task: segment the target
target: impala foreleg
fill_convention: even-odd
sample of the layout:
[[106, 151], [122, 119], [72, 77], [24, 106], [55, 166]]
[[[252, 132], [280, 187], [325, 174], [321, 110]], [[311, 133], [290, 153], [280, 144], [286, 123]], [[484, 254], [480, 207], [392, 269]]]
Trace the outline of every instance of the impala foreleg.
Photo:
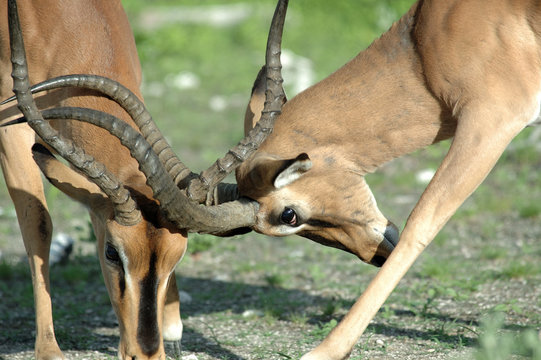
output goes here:
[[[379, 272], [344, 318], [319, 346], [304, 356], [301, 360], [334, 360], [347, 358], [361, 335], [384, 302], [417, 258], [457, 209], [485, 178], [509, 143], [526, 124], [521, 119], [505, 122], [503, 117], [495, 120], [488, 111], [466, 111], [461, 118], [451, 148], [409, 218], [398, 244]], [[495, 107], [485, 107], [493, 111]]]
[[43, 186], [40, 173], [33, 160], [29, 150], [34, 140], [34, 132], [25, 125], [19, 125], [0, 130], [1, 157], [1, 163], [8, 190], [15, 207], [31, 270], [36, 318], [36, 332], [35, 355], [37, 359], [64, 359], [55, 338], [53, 323], [49, 276], [49, 254], [52, 231], [52, 224], [45, 200]]
[[179, 295], [174, 271], [169, 278], [167, 292], [164, 309], [163, 330], [163, 338], [167, 341], [174, 341], [181, 342], [183, 327], [180, 315], [180, 306]]

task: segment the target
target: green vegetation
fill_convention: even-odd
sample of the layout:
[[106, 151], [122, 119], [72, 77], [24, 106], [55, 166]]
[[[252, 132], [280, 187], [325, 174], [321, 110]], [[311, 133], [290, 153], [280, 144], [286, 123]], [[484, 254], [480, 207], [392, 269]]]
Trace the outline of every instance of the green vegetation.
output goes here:
[[[541, 184], [538, 173], [541, 157], [532, 129], [527, 129], [514, 141], [486, 181], [451, 220], [397, 288], [356, 346], [351, 359], [384, 359], [391, 354], [398, 358], [432, 359], [436, 354], [446, 358], [509, 359], [540, 359], [541, 345], [535, 331], [541, 328], [539, 284], [541, 280], [541, 225]], [[217, 239], [210, 236], [191, 234], [188, 253], [176, 271], [180, 289], [191, 294], [193, 302], [180, 305], [185, 325], [182, 356], [196, 353], [199, 359], [295, 359], [318, 343], [344, 315], [377, 271], [352, 256], [299, 238], [273, 239], [252, 234], [228, 239]], [[164, 14], [174, 14], [185, 7], [237, 4], [226, 0], [123, 0], [130, 16], [144, 72], [144, 97], [152, 114], [181, 158], [195, 171], [204, 169], [241, 138], [244, 109], [255, 76], [263, 62], [267, 30], [275, 2], [271, 0], [245, 2], [249, 16], [236, 24], [219, 27], [204, 23], [164, 21]], [[284, 49], [311, 61], [315, 82], [325, 77], [363, 49], [409, 7], [411, 0], [361, 0], [357, 1], [291, 0], [284, 36]], [[80, 356], [92, 359], [115, 358], [118, 333], [95, 254], [88, 250], [83, 254], [77, 251], [71, 263], [52, 269], [52, 292], [57, 334], [62, 348], [81, 353], [88, 349], [98, 352]], [[380, 171], [367, 177], [383, 213], [402, 227], [425, 185], [415, 178], [418, 171], [437, 168], [449, 145], [447, 141], [386, 165]], [[34, 335], [32, 287], [27, 262], [0, 259], [0, 358], [6, 349], [32, 352]], [[46, 192], [56, 229], [77, 234], [78, 239], [93, 242], [86, 211], [50, 186]], [[6, 255], [20, 239], [8, 191], [1, 187], [0, 248]], [[284, 75], [289, 98], [294, 95], [294, 72]], [[150, 14], [158, 16], [154, 23], [148, 24]]]
[[536, 332], [532, 330], [526, 330], [516, 333], [505, 331], [505, 314], [501, 312], [496, 313], [486, 316], [483, 320], [481, 329], [482, 333], [479, 339], [479, 349], [474, 359], [481, 360], [502, 360], [509, 359], [514, 355], [519, 355], [525, 358], [536, 360], [541, 360], [541, 342]]

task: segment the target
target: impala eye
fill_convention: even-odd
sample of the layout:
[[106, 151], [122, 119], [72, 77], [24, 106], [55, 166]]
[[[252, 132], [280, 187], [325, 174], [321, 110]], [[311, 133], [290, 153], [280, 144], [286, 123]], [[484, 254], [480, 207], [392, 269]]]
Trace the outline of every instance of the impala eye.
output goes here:
[[105, 253], [106, 259], [113, 263], [118, 264], [120, 263], [120, 257], [116, 248], [110, 244], [107, 244], [106, 246]]
[[282, 212], [281, 217], [281, 221], [286, 224], [292, 226], [296, 226], [298, 221], [296, 212], [292, 209], [286, 207], [284, 211]]

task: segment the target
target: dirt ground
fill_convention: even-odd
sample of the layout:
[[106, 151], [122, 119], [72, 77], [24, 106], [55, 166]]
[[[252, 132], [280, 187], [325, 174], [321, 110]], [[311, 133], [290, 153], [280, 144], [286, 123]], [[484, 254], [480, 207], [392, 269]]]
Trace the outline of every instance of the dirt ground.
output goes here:
[[[280, 239], [247, 236], [219, 240], [207, 251], [187, 257], [177, 269], [179, 287], [183, 290], [184, 302], [181, 306], [185, 329], [180, 353], [174, 343], [167, 345], [169, 357], [189, 360], [224, 359], [287, 359], [296, 358], [316, 345], [333, 323], [341, 318], [377, 270], [364, 264], [346, 254], [310, 243], [300, 238]], [[541, 298], [540, 273], [508, 279], [491, 278], [481, 281], [484, 275], [493, 271], [494, 263], [478, 261], [474, 258], [484, 244], [478, 237], [476, 222], [449, 225], [448, 231], [457, 237], [446, 241], [443, 249], [437, 245], [429, 249], [402, 282], [360, 340], [351, 359], [474, 359], [483, 316], [492, 309], [505, 306], [505, 324], [501, 332], [539, 327]], [[92, 359], [115, 358], [118, 339], [118, 328], [99, 274], [100, 270], [95, 255], [76, 256], [77, 265], [86, 269], [84, 284], [66, 283], [64, 271], [68, 265], [53, 267], [53, 293], [57, 338], [69, 359]], [[9, 304], [8, 285], [3, 287], [0, 323], [5, 338], [0, 338], [0, 359], [33, 359], [34, 333], [32, 299], [26, 299], [23, 304]], [[527, 257], [541, 254], [541, 245], [537, 240], [541, 235], [538, 219], [511, 219], [506, 215], [491, 242], [491, 246], [504, 249], [512, 257], [518, 256], [522, 247], [528, 249]], [[426, 279], [421, 270], [429, 259], [440, 261], [465, 261], [463, 266], [475, 269], [470, 278], [472, 290], [466, 285], [448, 289], [445, 280], [438, 291], [437, 280]], [[30, 281], [27, 274], [13, 276], [9, 281]], [[529, 356], [514, 355], [508, 358], [524, 359]], [[461, 271], [457, 270], [459, 281], [463, 282]], [[8, 327], [14, 335], [6, 335]]]

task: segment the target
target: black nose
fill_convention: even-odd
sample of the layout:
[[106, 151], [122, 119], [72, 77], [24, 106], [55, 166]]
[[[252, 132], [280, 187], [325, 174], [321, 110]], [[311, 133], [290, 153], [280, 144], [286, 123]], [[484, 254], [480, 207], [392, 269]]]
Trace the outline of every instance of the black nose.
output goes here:
[[377, 267], [381, 267], [385, 262], [387, 258], [394, 249], [397, 244], [399, 240], [399, 230], [393, 223], [389, 222], [384, 233], [384, 239], [379, 245], [378, 250], [375, 255], [370, 261], [371, 264]]
[[382, 267], [386, 260], [386, 258], [382, 256], [376, 255], [370, 260], [370, 264], [375, 266], [378, 267]]
[[393, 223], [389, 222], [384, 233], [384, 238], [388, 241], [394, 246], [398, 245], [399, 237], [399, 231], [398, 229]]

